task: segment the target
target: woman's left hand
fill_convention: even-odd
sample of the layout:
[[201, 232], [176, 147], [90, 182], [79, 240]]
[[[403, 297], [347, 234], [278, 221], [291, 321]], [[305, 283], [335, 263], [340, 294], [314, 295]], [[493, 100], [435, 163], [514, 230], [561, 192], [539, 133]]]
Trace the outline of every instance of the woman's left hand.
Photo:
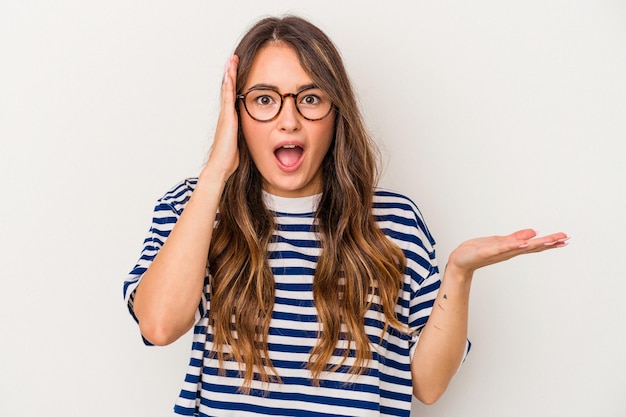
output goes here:
[[537, 233], [532, 229], [524, 229], [506, 236], [499, 236], [485, 237], [468, 240], [456, 248], [451, 254], [448, 261], [448, 267], [452, 267], [466, 275], [471, 276], [475, 270], [486, 266], [504, 261], [523, 254], [535, 253], [566, 246], [569, 238], [565, 233], [556, 233], [541, 237], [536, 237]]

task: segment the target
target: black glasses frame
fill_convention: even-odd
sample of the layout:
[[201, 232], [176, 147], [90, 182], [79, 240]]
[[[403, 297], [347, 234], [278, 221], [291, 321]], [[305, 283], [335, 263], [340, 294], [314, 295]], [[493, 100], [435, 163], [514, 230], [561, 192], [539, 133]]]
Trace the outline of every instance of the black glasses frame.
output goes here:
[[[299, 108], [297, 99], [299, 95], [314, 88], [306, 88], [296, 93], [288, 93], [282, 94], [276, 90], [272, 88], [262, 87], [257, 88], [252, 88], [245, 93], [236, 95], [236, 98], [243, 101], [244, 108], [250, 117], [254, 120], [260, 122], [269, 122], [274, 120], [278, 117], [282, 110], [284, 104], [287, 97], [292, 97], [297, 111], [304, 119], [311, 121], [318, 121], [323, 119], [327, 117], [333, 110], [334, 106], [331, 104], [327, 113], [321, 117], [313, 119], [307, 117], [303, 115]], [[271, 118], [266, 120], [255, 118], [250, 112], [247, 107], [246, 102], [246, 98], [248, 94], [252, 92], [258, 90], [266, 90], [275, 92], [281, 99], [280, 105], [278, 110], [276, 114]]]

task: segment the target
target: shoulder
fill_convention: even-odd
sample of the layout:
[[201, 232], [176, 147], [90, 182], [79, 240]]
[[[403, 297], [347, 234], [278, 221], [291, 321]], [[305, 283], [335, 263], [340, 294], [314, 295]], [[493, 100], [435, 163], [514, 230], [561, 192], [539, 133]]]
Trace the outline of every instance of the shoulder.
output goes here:
[[179, 216], [182, 213], [194, 190], [197, 183], [197, 178], [186, 178], [169, 189], [157, 202], [157, 210], [159, 207], [176, 212]]
[[380, 188], [376, 188], [374, 191], [374, 197], [373, 201], [375, 209], [395, 209], [408, 212], [414, 212], [415, 214], [419, 214], [419, 210], [417, 206], [410, 198], [403, 194], [391, 190]]
[[405, 195], [388, 189], [376, 188], [373, 200], [373, 213], [377, 221], [383, 230], [388, 229], [397, 232], [411, 234], [416, 234], [422, 236], [431, 247], [436, 242], [427, 227], [423, 216], [416, 203], [411, 199]]

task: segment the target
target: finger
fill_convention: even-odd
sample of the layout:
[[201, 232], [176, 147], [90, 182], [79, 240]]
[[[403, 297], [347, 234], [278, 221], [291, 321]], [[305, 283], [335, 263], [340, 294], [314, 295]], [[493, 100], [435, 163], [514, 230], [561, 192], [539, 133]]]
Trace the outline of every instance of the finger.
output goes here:
[[531, 229], [525, 229], [514, 233], [510, 236], [521, 241], [519, 244], [519, 248], [524, 248], [529, 246], [535, 246], [540, 244], [544, 244], [548, 246], [553, 245], [564, 242], [569, 238], [565, 233], [560, 232], [541, 237], [534, 237], [538, 234], [535, 230]]
[[521, 247], [522, 250], [527, 253], [533, 253], [556, 248], [560, 248], [568, 245], [570, 237], [563, 233], [556, 233], [551, 235], [529, 241], [525, 246]]
[[557, 243], [566, 242], [569, 238], [565, 233], [559, 232], [560, 233], [555, 233], [535, 239], [532, 239], [538, 243], [545, 244], [543, 245], [549, 246], [557, 244]]
[[547, 246], [562, 247], [567, 245], [570, 238], [569, 236], [562, 236], [565, 234], [558, 234], [558, 235], [547, 237], [548, 241], [543, 243], [544, 246]]
[[536, 230], [532, 229], [522, 229], [511, 234], [512, 237], [518, 240], [522, 240], [523, 241], [531, 239], [536, 236], [537, 236], [537, 234]]
[[228, 131], [236, 129], [238, 124], [237, 119], [237, 115], [235, 107], [236, 103], [236, 78], [239, 59], [235, 54], [226, 63], [222, 86], [221, 92], [222, 96], [221, 110], [218, 122], [218, 131], [220, 126]]
[[234, 55], [229, 58], [226, 64], [222, 86], [222, 99], [223, 105], [229, 106], [230, 104], [234, 105], [236, 92], [235, 91], [236, 76], [237, 72], [238, 57]]

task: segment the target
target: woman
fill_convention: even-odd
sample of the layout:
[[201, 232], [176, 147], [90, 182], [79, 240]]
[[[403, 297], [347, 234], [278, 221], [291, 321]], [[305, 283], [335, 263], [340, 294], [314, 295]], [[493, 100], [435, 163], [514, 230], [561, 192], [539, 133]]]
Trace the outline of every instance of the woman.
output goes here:
[[327, 36], [306, 20], [291, 17], [262, 19], [244, 36], [226, 67], [222, 88], [221, 110], [208, 162], [197, 179], [182, 181], [157, 203], [153, 224], [140, 259], [125, 285], [125, 297], [147, 343], [169, 345], [194, 326], [194, 340], [189, 368], [175, 411], [182, 415], [231, 416], [256, 415], [409, 416], [412, 394], [425, 403], [433, 403], [442, 395], [467, 352], [467, 318], [470, 287], [474, 270], [518, 255], [566, 246], [567, 236], [561, 232], [536, 239], [534, 230], [523, 230], [507, 236], [476, 239], [463, 243], [451, 254], [441, 280], [435, 258], [434, 241], [414, 204], [404, 196], [375, 188], [376, 167], [372, 143], [366, 133], [341, 57]]

